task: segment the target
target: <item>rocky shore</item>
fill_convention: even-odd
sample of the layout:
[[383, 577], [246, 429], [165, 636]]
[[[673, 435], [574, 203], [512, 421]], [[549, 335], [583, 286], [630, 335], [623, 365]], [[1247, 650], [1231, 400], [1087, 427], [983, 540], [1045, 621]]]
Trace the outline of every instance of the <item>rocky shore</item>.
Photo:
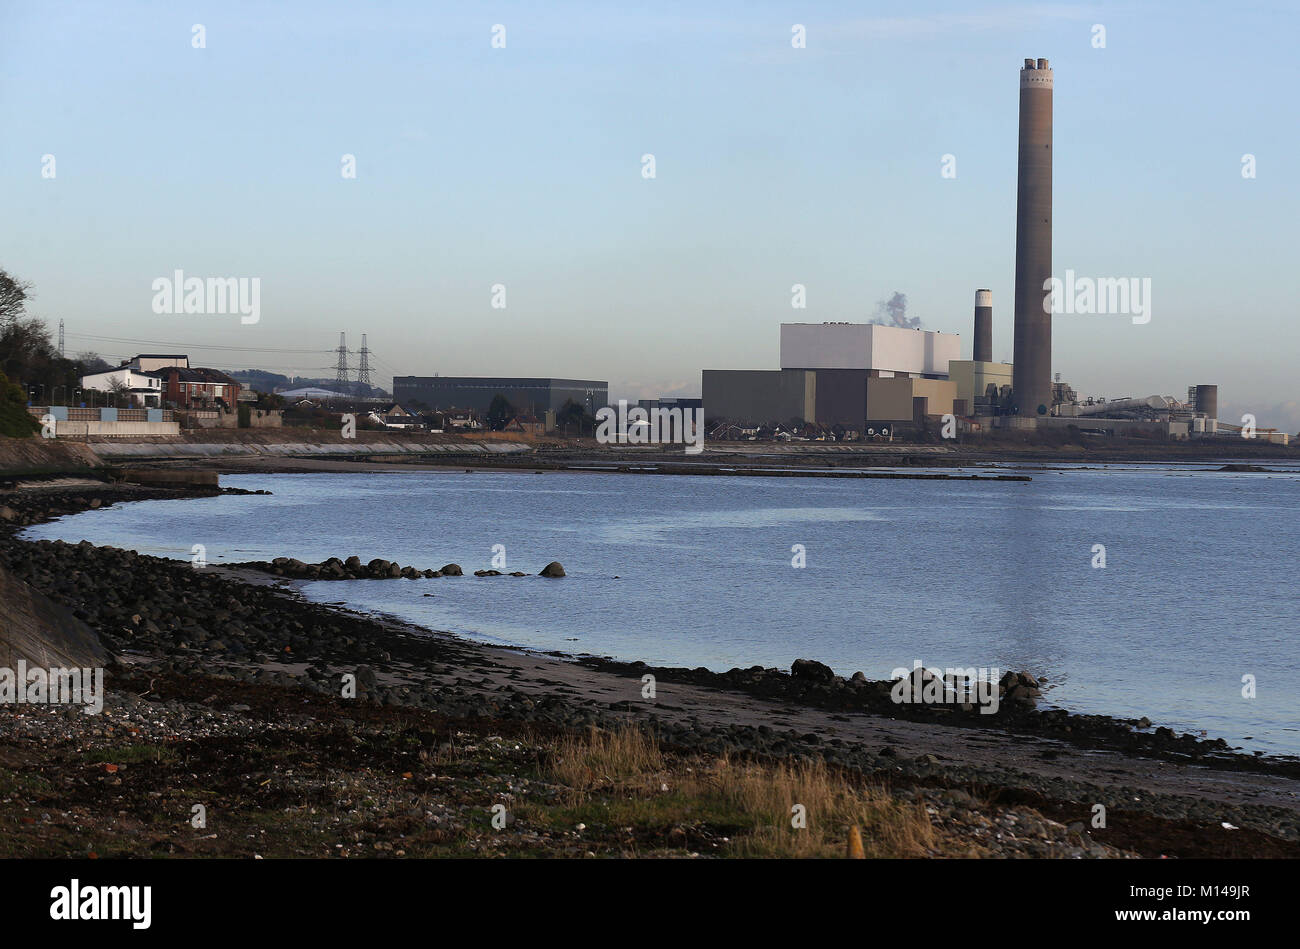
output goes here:
[[[0, 565], [95, 629], [115, 658], [109, 669], [108, 719], [118, 716], [144, 740], [137, 712], [153, 721], [167, 709], [165, 732], [189, 742], [205, 739], [185, 722], [203, 721], [222, 742], [245, 726], [251, 714], [275, 740], [306, 746], [341, 723], [385, 722], [373, 742], [385, 746], [393, 729], [423, 728], [479, 746], [489, 735], [519, 734], [523, 747], [543, 748], [537, 736], [633, 726], [685, 760], [744, 758], [769, 762], [809, 760], [886, 786], [903, 799], [921, 803], [958, 853], [968, 845], [981, 855], [1106, 856], [1134, 853], [1150, 856], [1300, 855], [1300, 766], [1295, 761], [1231, 754], [1222, 741], [1205, 741], [1142, 723], [1037, 708], [1033, 676], [1013, 672], [999, 684], [998, 712], [984, 715], [972, 704], [896, 704], [889, 683], [839, 677], [815, 660], [800, 660], [790, 672], [756, 667], [715, 674], [704, 669], [664, 669], [591, 657], [569, 662], [466, 642], [392, 621], [311, 603], [269, 579], [431, 578], [461, 575], [455, 563], [432, 571], [354, 556], [311, 565], [285, 558], [263, 564], [203, 568], [88, 543], [26, 542], [16, 536], [22, 524], [142, 497], [180, 497], [179, 492], [103, 485], [19, 490], [0, 495]], [[65, 732], [72, 743], [109, 739], [84, 733], [102, 725], [28, 706], [0, 728], [0, 744], [21, 758], [25, 742]], [[1108, 802], [1109, 820], [1103, 829], [1090, 823], [1094, 802]], [[595, 851], [624, 854], [627, 842], [615, 833]], [[554, 838], [541, 851], [567, 853], [573, 840]], [[642, 683], [653, 675], [659, 697], [646, 701]], [[1220, 774], [1210, 795], [1202, 790], [1208, 774]], [[654, 844], [673, 850], [668, 836]], [[463, 761], [466, 782], [475, 769]]]
[[[252, 561], [228, 564], [231, 568], [260, 571], [279, 577], [293, 579], [319, 581], [373, 579], [431, 579], [445, 577], [460, 577], [465, 574], [459, 564], [449, 563], [437, 569], [406, 566], [380, 558], [375, 558], [365, 563], [356, 554], [343, 559], [332, 557], [318, 563], [306, 563], [295, 558], [282, 557], [269, 561]], [[539, 571], [538, 576], [557, 578], [565, 576], [562, 564], [553, 560]], [[476, 577], [502, 576], [523, 577], [529, 575], [521, 571], [506, 573], [492, 569], [474, 571]]]

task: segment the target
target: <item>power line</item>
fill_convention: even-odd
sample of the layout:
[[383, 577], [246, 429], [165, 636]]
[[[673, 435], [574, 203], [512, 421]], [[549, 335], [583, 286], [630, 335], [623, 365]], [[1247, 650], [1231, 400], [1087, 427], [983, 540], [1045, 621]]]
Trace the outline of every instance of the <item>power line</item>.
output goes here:
[[142, 345], [227, 351], [262, 352], [276, 352], [300, 354], [308, 353], [319, 354], [334, 352], [334, 350], [277, 348], [268, 347], [226, 346], [211, 344], [201, 344], [130, 338], [123, 338], [80, 333], [69, 333], [68, 336], [82, 339], [122, 343], [137, 343]]
[[348, 350], [346, 346], [345, 333], [340, 332], [340, 344], [336, 351], [338, 355], [338, 360], [336, 366], [336, 383], [346, 386], [349, 382], [348, 377], [348, 369], [347, 360]]
[[369, 359], [370, 353], [367, 343], [367, 335], [363, 333], [362, 338], [362, 347], [360, 351], [360, 364], [358, 370], [357, 383], [370, 387], [370, 370]]
[[[297, 373], [304, 373], [308, 372], [321, 373], [322, 377], [336, 367], [330, 366], [290, 366], [279, 364], [272, 365], [262, 364], [228, 362], [231, 371], [236, 372], [250, 370], [255, 370], [278, 374], [282, 374], [286, 371]], [[110, 353], [102, 353], [100, 355], [107, 360], [115, 360], [123, 362], [132, 357], [126, 355]]]

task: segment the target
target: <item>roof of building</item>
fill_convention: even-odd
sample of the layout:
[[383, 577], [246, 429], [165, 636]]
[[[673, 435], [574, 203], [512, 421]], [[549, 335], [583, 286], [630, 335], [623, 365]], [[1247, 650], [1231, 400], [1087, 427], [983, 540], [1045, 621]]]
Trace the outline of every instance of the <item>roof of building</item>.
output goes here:
[[237, 381], [223, 371], [210, 368], [200, 367], [195, 370], [206, 376], [209, 381], [216, 383], [236, 386], [240, 385]]
[[80, 378], [85, 379], [116, 374], [125, 370], [137, 376], [162, 379], [163, 377], [161, 373], [157, 371], [148, 371], [148, 372], [132, 369], [128, 365], [124, 365], [96, 372], [83, 374]]
[[290, 398], [310, 397], [333, 398], [349, 398], [344, 394], [316, 387], [307, 386], [293, 389], [279, 390], [277, 394]]
[[235, 380], [221, 371], [208, 368], [196, 367], [176, 367], [164, 367], [152, 374], [168, 377], [175, 377], [177, 381], [206, 384], [239, 385]]

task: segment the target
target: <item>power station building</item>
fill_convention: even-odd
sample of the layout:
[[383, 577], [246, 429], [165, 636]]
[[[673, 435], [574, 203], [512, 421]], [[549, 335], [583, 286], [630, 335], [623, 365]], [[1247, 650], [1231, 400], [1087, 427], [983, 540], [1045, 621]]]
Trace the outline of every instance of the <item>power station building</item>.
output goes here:
[[911, 425], [926, 415], [942, 415], [952, 411], [956, 388], [948, 378], [948, 363], [961, 354], [959, 335], [872, 324], [835, 322], [818, 324], [798, 323], [780, 324], [780, 370], [703, 370], [702, 388], [705, 419], [730, 422], [744, 426], [781, 425], [810, 422], [825, 427], [859, 432], [899, 424]]
[[600, 381], [547, 378], [503, 377], [406, 376], [393, 378], [393, 399], [401, 404], [428, 410], [440, 411], [461, 410], [481, 416], [486, 414], [495, 396], [503, 395], [521, 415], [543, 418], [548, 411], [558, 411], [571, 399], [591, 415], [608, 404], [608, 382]]

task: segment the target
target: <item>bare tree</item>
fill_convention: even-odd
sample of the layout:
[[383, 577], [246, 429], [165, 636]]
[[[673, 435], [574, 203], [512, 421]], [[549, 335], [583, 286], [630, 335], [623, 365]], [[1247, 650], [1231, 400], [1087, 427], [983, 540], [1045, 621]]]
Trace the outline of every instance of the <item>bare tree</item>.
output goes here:
[[25, 304], [29, 296], [30, 284], [13, 278], [4, 270], [0, 268], [0, 323], [15, 321], [24, 312]]
[[129, 386], [123, 378], [115, 377], [111, 377], [107, 382], [109, 394], [114, 405], [120, 407], [124, 394], [129, 400]]
[[75, 362], [79, 365], [81, 375], [87, 375], [109, 370], [113, 367], [95, 351], [87, 351], [77, 354]]

